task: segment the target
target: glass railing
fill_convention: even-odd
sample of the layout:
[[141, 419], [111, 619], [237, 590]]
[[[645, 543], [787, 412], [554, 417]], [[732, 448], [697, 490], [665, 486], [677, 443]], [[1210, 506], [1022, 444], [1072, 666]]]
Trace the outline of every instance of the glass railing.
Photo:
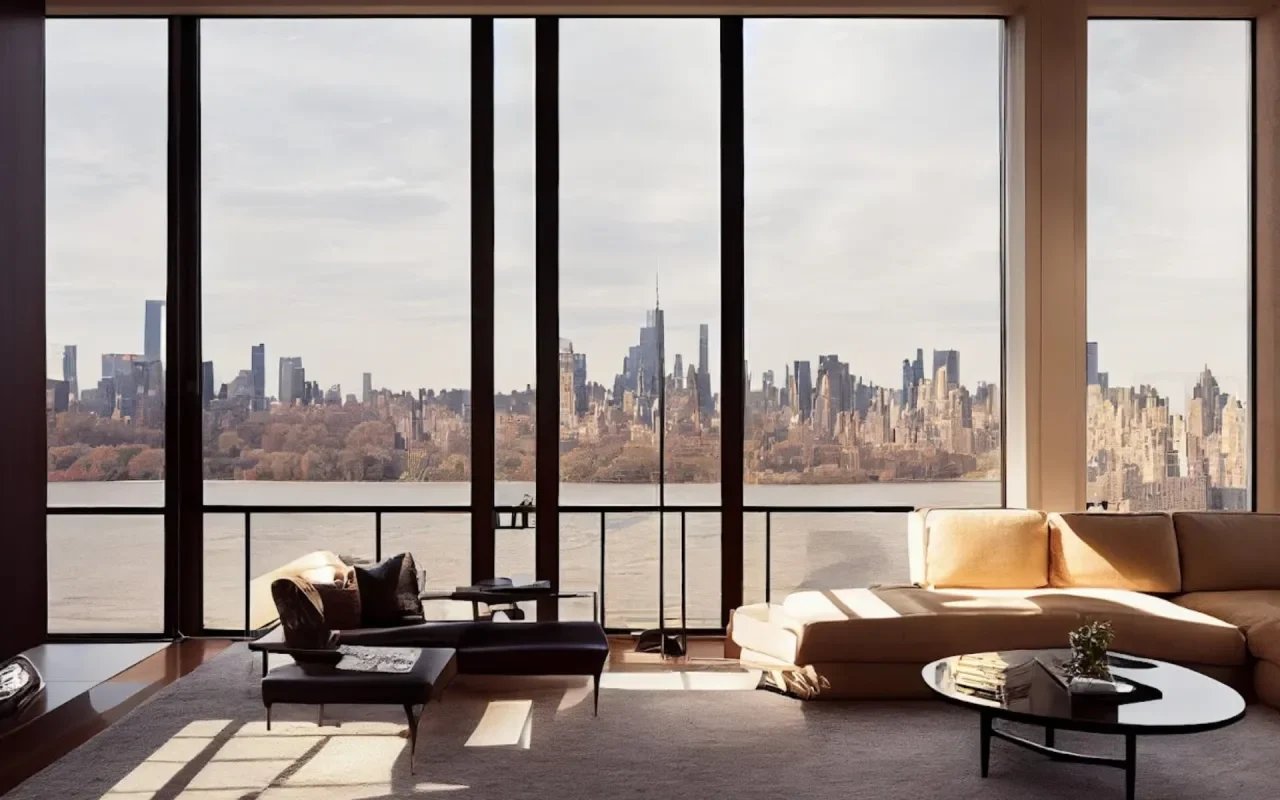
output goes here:
[[[378, 560], [391, 553], [412, 552], [425, 578], [424, 589], [446, 591], [471, 582], [471, 507], [464, 505], [206, 505], [204, 509], [204, 619], [206, 632], [250, 635], [271, 625], [276, 618], [269, 587], [271, 572], [312, 551], [328, 550], [345, 557]], [[560, 510], [560, 589], [584, 595], [559, 602], [561, 619], [597, 619], [611, 632], [626, 633], [660, 626], [709, 633], [721, 631], [721, 507], [714, 505], [561, 505]], [[152, 506], [50, 507], [50, 632], [57, 635], [152, 633], [160, 629], [163, 604], [163, 508]], [[744, 602], [772, 601], [797, 590], [907, 581], [906, 516], [911, 506], [751, 506], [744, 507]], [[502, 524], [495, 533], [495, 572], [518, 580], [533, 579], [537, 509], [499, 505], [494, 512]], [[470, 618], [470, 604], [428, 600], [428, 619]], [[527, 619], [536, 619], [536, 603], [526, 604]], [[528, 512], [528, 528], [518, 520]], [[508, 527], [514, 513], [518, 526]]]

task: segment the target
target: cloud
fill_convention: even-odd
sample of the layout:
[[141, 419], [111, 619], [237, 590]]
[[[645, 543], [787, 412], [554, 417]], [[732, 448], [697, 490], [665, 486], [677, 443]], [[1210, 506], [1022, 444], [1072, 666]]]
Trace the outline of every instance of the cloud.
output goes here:
[[[205, 350], [223, 381], [248, 365], [249, 344], [266, 341], [269, 357], [303, 355], [309, 378], [355, 386], [366, 369], [392, 388], [465, 385], [469, 379], [470, 145], [469, 23], [465, 20], [237, 20], [208, 20], [202, 25]], [[869, 379], [895, 385], [900, 361], [917, 347], [961, 349], [966, 382], [999, 379], [999, 20], [784, 19], [748, 21], [745, 27], [747, 335], [752, 374], [836, 351]], [[1244, 22], [1091, 22], [1090, 140], [1090, 330], [1115, 383], [1170, 379], [1212, 364], [1229, 391], [1241, 391], [1246, 367], [1248, 46]], [[636, 335], [660, 274], [670, 351], [694, 359], [699, 322], [712, 325], [712, 371], [719, 381], [719, 40], [716, 20], [567, 19], [561, 26], [561, 332], [589, 357], [591, 378], [609, 383]], [[163, 20], [57, 20], [49, 23], [49, 341], [79, 344], [83, 355], [141, 348], [142, 300], [164, 295], [167, 31]], [[533, 23], [499, 19], [496, 32], [496, 309], [501, 347], [495, 358], [499, 388], [533, 380]]]

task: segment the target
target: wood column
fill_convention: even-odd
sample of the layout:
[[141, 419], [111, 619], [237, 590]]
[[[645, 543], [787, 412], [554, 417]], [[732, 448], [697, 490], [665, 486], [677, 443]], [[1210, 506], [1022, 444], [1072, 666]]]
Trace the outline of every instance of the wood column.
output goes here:
[[1084, 508], [1085, 496], [1086, 395], [1085, 354], [1086, 324], [1086, 168], [1087, 4], [1082, 0], [1034, 0], [1009, 20], [1005, 51], [1005, 360], [1006, 501], [1009, 506], [1065, 510]]
[[495, 333], [494, 302], [495, 278], [494, 89], [494, 19], [478, 16], [471, 21], [471, 358], [471, 579], [473, 583], [495, 576], [495, 455], [494, 360]]
[[1255, 359], [1253, 384], [1254, 448], [1253, 494], [1256, 511], [1280, 512], [1280, 9], [1273, 8], [1259, 16], [1255, 24], [1254, 113], [1254, 291], [1253, 298], [1254, 320], [1253, 354]]
[[0, 378], [0, 579], [3, 621], [0, 625], [0, 659], [42, 643], [47, 637], [47, 595], [46, 446], [45, 187], [44, 0], [10, 0], [0, 5], [0, 141], [0, 338], [4, 355]]

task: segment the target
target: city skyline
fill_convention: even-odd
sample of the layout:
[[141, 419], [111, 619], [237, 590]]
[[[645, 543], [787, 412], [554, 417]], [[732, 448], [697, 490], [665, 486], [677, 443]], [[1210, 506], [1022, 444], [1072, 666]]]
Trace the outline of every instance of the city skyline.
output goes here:
[[[574, 354], [573, 379], [601, 386], [615, 402], [620, 402], [622, 391], [649, 393], [641, 388], [645, 369], [658, 365], [660, 341], [667, 368], [664, 377], [674, 389], [685, 389], [681, 365], [688, 364], [688, 375], [706, 383], [697, 387], [714, 403], [718, 396], [718, 376], [711, 380], [709, 353], [710, 325], [694, 322], [699, 331], [699, 343], [690, 359], [666, 346], [666, 311], [659, 303], [645, 312], [638, 345], [628, 346], [626, 354], [591, 360], [598, 366], [588, 373], [588, 353], [575, 350], [571, 339], [560, 338], [561, 352]], [[236, 381], [244, 381], [245, 394], [255, 399], [254, 410], [262, 410], [255, 400], [274, 401], [287, 405], [299, 404], [312, 382], [319, 391], [314, 402], [323, 403], [325, 390], [334, 386], [342, 387], [341, 398], [352, 396], [367, 405], [375, 392], [397, 394], [424, 391], [471, 391], [469, 386], [428, 385], [425, 381], [409, 386], [379, 385], [372, 371], [362, 371], [359, 387], [324, 380], [314, 373], [308, 379], [303, 356], [272, 356], [267, 343], [251, 344], [248, 365], [219, 366], [207, 359], [202, 364], [202, 380], [213, 378], [212, 387], [202, 387], [202, 395], [216, 398], [221, 390], [234, 394]], [[778, 387], [778, 376], [791, 377], [807, 396], [819, 389], [811, 376], [825, 369], [827, 362], [845, 367], [850, 378], [871, 388], [899, 391], [900, 402], [906, 402], [909, 387], [934, 378], [943, 369], [949, 385], [972, 390], [987, 384], [1003, 390], [1003, 375], [994, 378], [978, 377], [968, 384], [962, 379], [960, 350], [917, 347], [900, 359], [902, 377], [898, 383], [880, 382], [851, 368], [851, 362], [839, 362], [840, 354], [829, 350], [785, 362], [781, 371], [767, 364], [758, 369], [745, 362], [748, 393]], [[1099, 341], [1086, 341], [1085, 394], [1090, 387], [1100, 386], [1103, 391], [1116, 384], [1111, 378]], [[122, 368], [155, 362], [164, 368], [163, 353], [99, 353], [103, 378], [115, 378]], [[79, 345], [62, 345], [57, 372], [50, 370], [49, 379], [67, 381], [71, 400], [79, 399]], [[144, 300], [144, 352], [156, 344], [155, 330], [164, 301]], [[1136, 391], [1152, 388], [1167, 402], [1174, 413], [1183, 413], [1174, 403], [1176, 395], [1153, 383], [1125, 386]], [[529, 387], [496, 387], [495, 396], [525, 392]], [[275, 359], [277, 380], [272, 385], [267, 365]], [[1246, 406], [1243, 393], [1226, 390], [1221, 395], [1234, 397]], [[609, 373], [610, 364], [621, 364], [621, 372]], [[1204, 381], [1204, 371], [1195, 375], [1196, 386]], [[227, 381], [218, 377], [232, 374], [237, 377]]]
[[[466, 82], [397, 76], [443, 76], [466, 62], [465, 21], [221, 20], [206, 29], [205, 358], [216, 363], [219, 383], [233, 379], [249, 338], [267, 343], [273, 359], [302, 353], [309, 375], [357, 389], [366, 370], [389, 386], [465, 386], [469, 382], [467, 168], [453, 145], [467, 140]], [[857, 371], [892, 386], [903, 354], [922, 341], [962, 351], [973, 374], [998, 380], [1000, 308], [995, 216], [999, 23], [987, 20], [758, 20], [747, 26], [749, 193], [747, 355], [756, 376], [804, 353], [860, 354]], [[1153, 384], [1175, 399], [1189, 394], [1201, 364], [1212, 364], [1224, 389], [1243, 396], [1248, 372], [1244, 312], [1247, 300], [1245, 173], [1248, 81], [1237, 23], [1092, 22], [1090, 116], [1090, 339], [1104, 342], [1113, 385]], [[712, 20], [566, 20], [562, 29], [566, 84], [562, 89], [562, 331], [585, 353], [620, 353], [633, 330], [624, 308], [659, 269], [668, 295], [670, 352], [694, 356], [699, 320], [712, 325], [711, 371], [718, 376], [718, 188], [704, 166], [718, 160], [707, 130], [717, 88]], [[49, 23], [49, 363], [56, 377], [65, 344], [85, 353], [143, 352], [136, 304], [164, 295], [166, 29], [163, 20], [54, 20]], [[510, 389], [532, 383], [532, 26], [522, 19], [498, 24], [498, 311], [497, 386]], [[767, 123], [769, 109], [796, 109], [816, 152], [840, 155], [852, 130], [875, 161], [839, 160], [839, 181], [820, 180], [812, 170], [834, 166], [825, 157], [802, 161]], [[857, 82], [813, 80], [822, 63], [854, 76], [893, 66], [901, 84], [889, 94]], [[933, 97], [953, 128], [937, 160], [920, 157], [936, 148], [921, 108]], [[590, 101], [611, 86], [624, 89], [632, 107], [601, 114]], [[1192, 145], [1210, 175], [1165, 169]], [[388, 348], [367, 330], [373, 318], [393, 325], [404, 346]], [[1159, 104], [1160, 137], [1124, 121]], [[331, 72], [348, 66], [361, 56], [359, 98]], [[293, 61], [314, 65], [314, 74], [291, 76], [275, 67]], [[262, 93], [245, 88], [264, 73], [278, 77]], [[811, 89], [788, 107], [790, 89], [803, 79]], [[619, 152], [644, 168], [613, 170]], [[1129, 303], [1159, 286], [1159, 302]]]

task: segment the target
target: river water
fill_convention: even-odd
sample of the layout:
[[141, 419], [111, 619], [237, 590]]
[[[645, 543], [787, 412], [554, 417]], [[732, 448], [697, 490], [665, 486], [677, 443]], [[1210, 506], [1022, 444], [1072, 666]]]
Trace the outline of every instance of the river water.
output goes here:
[[[155, 632], [162, 628], [163, 566], [163, 522], [160, 516], [57, 516], [49, 518], [50, 631], [55, 632]], [[831, 588], [907, 580], [906, 520], [903, 514], [773, 512], [771, 520], [771, 597], [776, 600], [799, 588]], [[659, 605], [659, 513], [607, 515], [605, 562], [606, 624], [640, 629], [656, 625]], [[351, 483], [208, 481], [205, 485], [206, 505], [468, 505], [468, 483]], [[318, 548], [373, 557], [376, 525], [372, 514], [298, 514], [253, 514], [249, 570], [254, 577]], [[916, 506], [999, 505], [999, 482], [960, 482], [744, 487], [746, 505], [797, 506], [907, 505]], [[426, 573], [429, 588], [448, 589], [470, 582], [469, 514], [383, 514], [383, 555], [409, 550]], [[245, 536], [243, 514], [208, 514], [205, 520], [205, 621], [209, 627], [243, 627]], [[719, 626], [720, 515], [716, 513], [687, 513], [685, 520], [688, 625]], [[564, 513], [561, 518], [561, 582], [564, 589], [597, 589], [601, 581], [599, 513]], [[50, 506], [161, 506], [164, 486], [159, 482], [53, 482], [47, 487]], [[658, 504], [656, 485], [561, 484], [562, 505]], [[744, 521], [744, 595], [747, 603], [765, 600], [765, 515], [748, 513]], [[534, 530], [497, 531], [496, 574], [531, 579], [534, 569]], [[666, 586], [664, 595], [668, 624], [680, 618], [680, 513], [665, 513]], [[666, 487], [667, 504], [716, 505], [720, 496], [719, 484], [679, 484]], [[512, 505], [535, 490], [532, 483], [499, 483], [496, 502]], [[592, 601], [564, 600], [560, 617], [591, 619]], [[444, 618], [471, 613], [462, 603], [438, 603], [428, 609], [429, 617]]]

